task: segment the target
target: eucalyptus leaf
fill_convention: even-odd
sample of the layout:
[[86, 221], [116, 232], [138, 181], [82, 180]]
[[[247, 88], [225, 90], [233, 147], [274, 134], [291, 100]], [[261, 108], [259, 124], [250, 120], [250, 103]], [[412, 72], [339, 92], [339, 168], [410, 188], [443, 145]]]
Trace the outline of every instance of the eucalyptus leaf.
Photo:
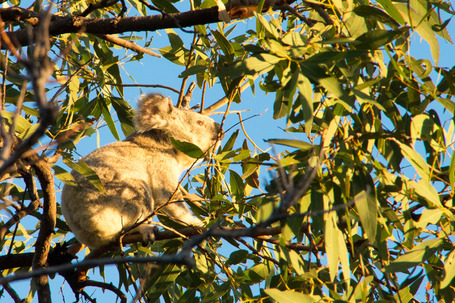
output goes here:
[[170, 139], [172, 144], [176, 149], [185, 154], [193, 158], [198, 159], [202, 158], [204, 156], [204, 152], [197, 146], [189, 142], [180, 141], [175, 139], [171, 137]]

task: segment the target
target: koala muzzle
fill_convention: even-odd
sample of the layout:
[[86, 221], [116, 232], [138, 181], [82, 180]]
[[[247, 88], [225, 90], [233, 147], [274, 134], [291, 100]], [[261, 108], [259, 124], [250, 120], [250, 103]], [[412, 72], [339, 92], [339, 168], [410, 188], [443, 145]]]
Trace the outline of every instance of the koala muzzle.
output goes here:
[[213, 123], [215, 123], [215, 127], [217, 130], [217, 135], [216, 139], [222, 140], [224, 137], [224, 132], [220, 124], [216, 122]]

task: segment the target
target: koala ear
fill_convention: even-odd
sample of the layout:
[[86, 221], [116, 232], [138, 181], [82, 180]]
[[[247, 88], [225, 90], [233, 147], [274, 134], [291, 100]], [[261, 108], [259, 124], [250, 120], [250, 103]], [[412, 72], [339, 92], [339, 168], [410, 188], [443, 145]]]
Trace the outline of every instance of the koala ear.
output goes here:
[[150, 102], [148, 111], [149, 109], [152, 116], [153, 115], [160, 115], [165, 116], [171, 114], [174, 109], [174, 107], [170, 98], [169, 97], [167, 98], [163, 96], [160, 96], [160, 98], [156, 98]]
[[168, 125], [169, 117], [175, 109], [170, 98], [167, 98], [162, 95], [158, 94], [149, 94], [145, 95], [142, 95], [139, 100], [139, 105], [137, 113], [135, 117], [135, 126], [138, 132], [144, 132], [153, 129], [166, 129], [167, 125]]

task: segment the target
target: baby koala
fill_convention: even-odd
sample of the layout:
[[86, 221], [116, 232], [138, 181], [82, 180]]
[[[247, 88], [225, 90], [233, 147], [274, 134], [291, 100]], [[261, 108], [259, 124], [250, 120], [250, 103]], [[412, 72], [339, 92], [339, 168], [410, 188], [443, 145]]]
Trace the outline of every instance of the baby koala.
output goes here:
[[[96, 172], [104, 187], [104, 191], [99, 191], [84, 177], [75, 171], [71, 172], [78, 186], [65, 185], [62, 192], [61, 208], [66, 221], [78, 240], [92, 249], [103, 246], [116, 240], [122, 230], [144, 219], [152, 213], [154, 209], [167, 203], [178, 186], [182, 172], [188, 169], [196, 160], [175, 149], [171, 143], [170, 138], [195, 144], [204, 152], [214, 146], [222, 130], [220, 125], [208, 117], [188, 110], [178, 109], [173, 106], [170, 99], [158, 94], [141, 95], [137, 113], [135, 117], [135, 131], [123, 141], [113, 143], [97, 149], [81, 160]], [[199, 226], [203, 223], [191, 214], [184, 202], [173, 202], [163, 208], [163, 211], [176, 221], [193, 226]], [[150, 238], [153, 226], [145, 223], [133, 230], [140, 232], [146, 241]], [[178, 193], [174, 200], [182, 200], [182, 194]]]

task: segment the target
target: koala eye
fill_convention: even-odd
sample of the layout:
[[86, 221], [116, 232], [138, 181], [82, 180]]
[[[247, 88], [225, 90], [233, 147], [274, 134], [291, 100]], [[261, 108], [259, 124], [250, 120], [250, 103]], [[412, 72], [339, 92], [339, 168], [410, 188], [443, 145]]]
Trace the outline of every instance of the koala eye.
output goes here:
[[204, 121], [202, 120], [197, 120], [197, 122], [196, 122], [199, 126], [203, 126], [204, 125]]

